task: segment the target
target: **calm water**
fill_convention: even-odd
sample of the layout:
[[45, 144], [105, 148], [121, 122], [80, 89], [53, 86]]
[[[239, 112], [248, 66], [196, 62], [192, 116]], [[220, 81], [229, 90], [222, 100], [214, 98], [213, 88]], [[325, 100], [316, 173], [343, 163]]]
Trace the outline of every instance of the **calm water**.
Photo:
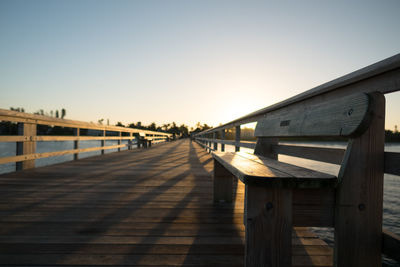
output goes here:
[[[385, 174], [384, 179], [384, 198], [383, 227], [399, 235], [400, 235], [400, 176]], [[280, 155], [279, 160], [312, 169], [332, 174], [337, 175], [340, 167], [337, 165], [302, 159], [288, 156]], [[37, 153], [73, 149], [73, 142], [67, 141], [62, 142], [37, 142]], [[39, 159], [35, 162], [37, 167], [44, 166], [69, 161], [73, 159], [73, 155], [60, 156], [49, 158]], [[0, 157], [13, 156], [16, 152], [16, 147], [15, 143], [0, 143]], [[314, 231], [325, 240], [329, 243], [333, 244], [333, 234], [332, 229], [326, 228], [315, 228]], [[314, 146], [340, 148], [345, 148], [345, 143], [297, 143], [295, 145]], [[95, 147], [100, 145], [100, 141], [81, 141], [79, 147], [84, 148]], [[11, 172], [15, 170], [15, 163], [0, 165], [0, 173]], [[387, 144], [384, 151], [393, 152], [400, 152], [400, 144]], [[100, 155], [100, 151], [80, 153], [80, 158], [88, 157], [96, 155]], [[400, 265], [387, 259], [384, 259], [384, 266], [400, 266]], [[226, 151], [234, 151], [234, 146], [225, 145]], [[106, 145], [115, 145], [118, 141], [106, 141]], [[252, 149], [241, 148], [242, 151], [253, 153]], [[107, 153], [115, 152], [117, 149], [104, 151]], [[126, 139], [121, 143], [126, 144]]]
[[[52, 141], [48, 142], [37, 142], [37, 153], [51, 152], [56, 151], [69, 150], [73, 149], [73, 141]], [[54, 164], [73, 160], [73, 154], [69, 155], [59, 156], [47, 158], [37, 159], [35, 163], [36, 167], [40, 167]], [[0, 142], [0, 157], [15, 156], [16, 154], [16, 144], [12, 142]], [[93, 140], [95, 141], [79, 141], [80, 148], [100, 147], [101, 141]], [[2, 173], [11, 172], [15, 171], [15, 163], [10, 163], [8, 164], [0, 164], [0, 174]], [[78, 154], [80, 158], [84, 158], [102, 154], [100, 149], [99, 151], [86, 152]], [[108, 140], [105, 142], [105, 146], [117, 145], [119, 140]], [[109, 153], [117, 151], [117, 149], [112, 149], [108, 150], [105, 150], [105, 153]], [[120, 144], [128, 144], [128, 140], [122, 140]], [[128, 148], [125, 147], [120, 150], [125, 150]], [[136, 144], [134, 140], [132, 144]]]

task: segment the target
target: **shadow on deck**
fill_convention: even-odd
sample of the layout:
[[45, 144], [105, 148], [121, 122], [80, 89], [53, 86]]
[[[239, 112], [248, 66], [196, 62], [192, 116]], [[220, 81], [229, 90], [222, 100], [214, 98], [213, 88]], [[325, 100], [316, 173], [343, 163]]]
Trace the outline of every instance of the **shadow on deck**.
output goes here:
[[[243, 201], [244, 188], [241, 183], [237, 184], [235, 203], [215, 207], [212, 203], [212, 158], [200, 146], [187, 140], [183, 140], [159, 145], [147, 150], [132, 150], [104, 155], [61, 164], [2, 175], [0, 177], [0, 265], [92, 265], [173, 266], [243, 266], [244, 254]], [[325, 263], [332, 260], [332, 250], [305, 229], [298, 228], [295, 232], [293, 250], [294, 266], [330, 266]]]

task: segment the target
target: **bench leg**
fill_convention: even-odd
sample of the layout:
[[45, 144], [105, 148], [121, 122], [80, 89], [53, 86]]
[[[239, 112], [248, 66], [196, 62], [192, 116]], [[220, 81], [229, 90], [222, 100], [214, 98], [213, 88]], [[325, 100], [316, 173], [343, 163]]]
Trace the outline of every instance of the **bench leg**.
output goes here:
[[213, 181], [214, 179], [213, 189], [213, 193], [214, 203], [227, 202], [229, 203], [232, 202], [233, 191], [233, 178], [232, 174], [223, 167], [219, 162], [214, 159], [214, 174]]
[[245, 256], [245, 267], [261, 266], [266, 267], [290, 267], [292, 258], [291, 254], [292, 244], [292, 190], [281, 188], [269, 188], [252, 185], [246, 185], [245, 207], [246, 209], [246, 233]]

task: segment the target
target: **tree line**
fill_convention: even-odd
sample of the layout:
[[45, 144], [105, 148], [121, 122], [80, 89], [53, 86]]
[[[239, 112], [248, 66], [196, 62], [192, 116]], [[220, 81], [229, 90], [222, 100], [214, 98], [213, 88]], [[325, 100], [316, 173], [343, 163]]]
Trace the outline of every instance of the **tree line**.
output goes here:
[[157, 125], [154, 121], [148, 125], [143, 125], [140, 121], [136, 123], [131, 123], [125, 126], [125, 125], [120, 122], [117, 122], [116, 126], [132, 128], [149, 130], [154, 131], [165, 132], [170, 133], [183, 138], [189, 137], [191, 133], [200, 132], [211, 128], [213, 127], [206, 125], [208, 124], [201, 124], [199, 121], [196, 125], [196, 128], [192, 127], [189, 128], [187, 125], [183, 124], [182, 123], [179, 127], [175, 122], [170, 123], [166, 123], [161, 125]]
[[[54, 110], [50, 110], [50, 112], [47, 112], [42, 109], [40, 109], [32, 114], [39, 115], [52, 117], [59, 118], [64, 119], [64, 118], [66, 115], [66, 109], [62, 108], [59, 112], [59, 110], [52, 111]], [[13, 111], [21, 112], [25, 112], [24, 108], [16, 107], [18, 108], [10, 107], [10, 110]]]

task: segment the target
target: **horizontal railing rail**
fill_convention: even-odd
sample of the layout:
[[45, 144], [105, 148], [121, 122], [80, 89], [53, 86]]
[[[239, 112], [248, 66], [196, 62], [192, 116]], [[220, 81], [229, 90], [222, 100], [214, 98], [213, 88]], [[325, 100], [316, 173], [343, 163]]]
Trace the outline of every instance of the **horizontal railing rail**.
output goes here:
[[[193, 134], [192, 138], [199, 144], [209, 151], [216, 151], [220, 145], [220, 151], [225, 151], [225, 145], [230, 145], [235, 147], [235, 151], [240, 151], [240, 147], [252, 149], [256, 149], [256, 141], [245, 141], [241, 140], [241, 125], [255, 122], [279, 109], [290, 109], [317, 103], [327, 99], [333, 99], [359, 92], [367, 93], [378, 92], [385, 94], [393, 92], [400, 91], [400, 53], [389, 58], [309, 90], [278, 103], [259, 110], [217, 127]], [[345, 149], [282, 144], [272, 145], [273, 153], [297, 157], [334, 164], [341, 164], [345, 153]], [[400, 249], [400, 236], [383, 229], [382, 253], [395, 260], [400, 261], [399, 253]], [[384, 173], [400, 176], [400, 153], [392, 152], [384, 152]], [[234, 140], [225, 140], [226, 130], [234, 128]]]
[[142, 133], [147, 134], [156, 134], [165, 136], [169, 135], [170, 136], [172, 135], [169, 133], [160, 132], [142, 129], [134, 128], [127, 128], [118, 126], [114, 126], [104, 125], [92, 123], [73, 120], [63, 119], [46, 116], [39, 115], [0, 109], [0, 121], [5, 121], [25, 123], [30, 123], [38, 125], [46, 125], [63, 127], [72, 128], [76, 128], [92, 130], [100, 130], [120, 132]]
[[[142, 129], [103, 125], [72, 120], [61, 119], [38, 115], [0, 109], [0, 121], [7, 122], [17, 123], [17, 135], [0, 135], [0, 142], [17, 142], [16, 156], [0, 157], [0, 164], [11, 163], [16, 162], [16, 170], [34, 168], [36, 159], [73, 154], [76, 161], [79, 157], [79, 154], [88, 152], [99, 151], [104, 154], [106, 150], [115, 149], [119, 151], [123, 148], [131, 149], [135, 143], [139, 148], [141, 144], [146, 147], [148, 142], [149, 145], [167, 141], [172, 138], [173, 134]], [[41, 153], [36, 153], [36, 142], [48, 142], [50, 141], [73, 141], [74, 145], [73, 149]], [[37, 135], [38, 125], [41, 125], [53, 127], [57, 126], [72, 129], [73, 135]], [[100, 146], [85, 148], [79, 148], [80, 141], [100, 141]], [[83, 136], [81, 134], [82, 130], [93, 131], [92, 135], [88, 134]], [[117, 145], [106, 145], [106, 141], [118, 141]], [[126, 144], [122, 144], [123, 139], [129, 142]], [[108, 136], [107, 133], [114, 133]]]

